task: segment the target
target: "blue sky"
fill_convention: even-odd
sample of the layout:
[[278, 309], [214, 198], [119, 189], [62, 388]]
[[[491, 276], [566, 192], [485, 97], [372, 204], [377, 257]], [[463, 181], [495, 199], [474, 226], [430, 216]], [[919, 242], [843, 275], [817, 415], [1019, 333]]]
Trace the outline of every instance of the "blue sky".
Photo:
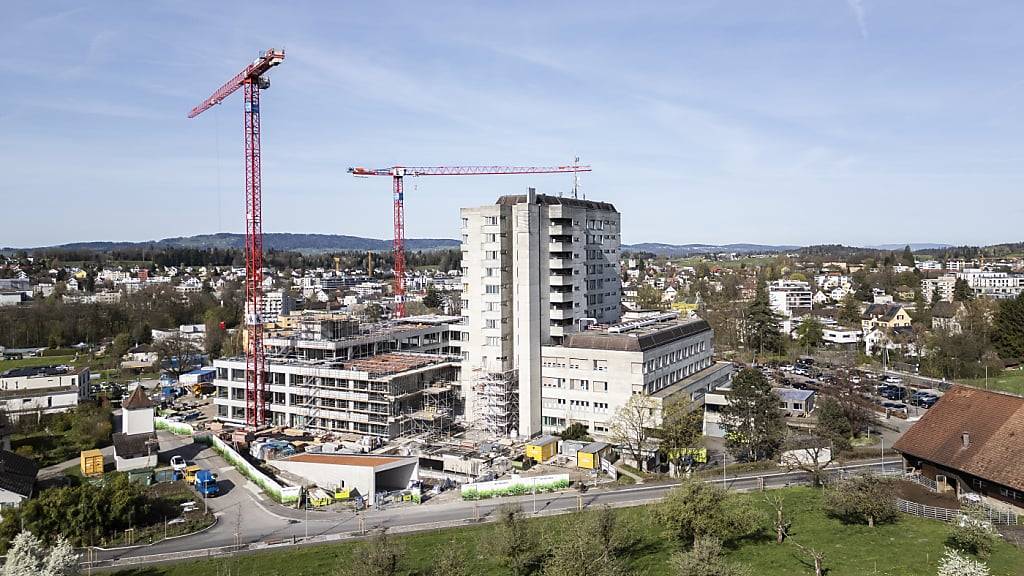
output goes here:
[[[1024, 5], [1018, 2], [824, 0], [636, 3], [590, 2], [49, 2], [5, 1], [0, 100], [0, 246], [29, 246], [89, 240], [141, 240], [243, 229], [241, 93], [196, 119], [186, 120], [186, 112], [266, 48], [283, 46], [288, 53], [263, 98], [264, 230], [390, 237], [390, 181], [347, 176], [347, 166], [482, 164], [558, 165], [578, 155], [595, 169], [582, 180], [588, 198], [612, 201], [622, 213], [624, 242], [898, 243], [903, 242], [991, 243], [1023, 240], [1024, 116]], [[571, 178], [558, 175], [420, 179], [407, 184], [407, 236], [457, 238], [458, 207], [482, 204], [532, 186], [546, 193], [568, 192]]]

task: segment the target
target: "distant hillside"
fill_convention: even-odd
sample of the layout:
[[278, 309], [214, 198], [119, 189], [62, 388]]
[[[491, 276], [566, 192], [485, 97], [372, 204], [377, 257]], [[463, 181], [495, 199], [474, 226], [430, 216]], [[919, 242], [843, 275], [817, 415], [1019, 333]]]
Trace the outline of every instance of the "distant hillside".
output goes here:
[[[343, 235], [317, 234], [267, 233], [263, 236], [267, 249], [310, 253], [344, 251], [384, 251], [392, 249], [392, 241]], [[244, 248], [245, 235], [230, 233], [219, 233], [184, 237], [170, 238], [148, 242], [83, 242], [28, 249], [35, 250], [50, 248], [69, 250], [84, 250], [102, 252], [117, 250], [148, 248], [231, 248], [240, 249]], [[406, 239], [407, 250], [432, 250], [458, 248], [460, 244], [458, 240], [450, 239]], [[4, 247], [5, 252], [13, 249]]]
[[908, 244], [912, 251], [941, 250], [952, 246], [948, 244], [936, 243], [908, 243], [906, 244], [885, 244], [866, 246], [866, 248], [881, 250], [888, 250], [892, 251], [903, 250]]
[[648, 252], [658, 255], [677, 257], [716, 253], [759, 253], [782, 252], [798, 249], [800, 246], [778, 245], [765, 245], [741, 243], [720, 245], [698, 244], [685, 244], [681, 245], [658, 243], [641, 243], [621, 246], [623, 250], [633, 252]]

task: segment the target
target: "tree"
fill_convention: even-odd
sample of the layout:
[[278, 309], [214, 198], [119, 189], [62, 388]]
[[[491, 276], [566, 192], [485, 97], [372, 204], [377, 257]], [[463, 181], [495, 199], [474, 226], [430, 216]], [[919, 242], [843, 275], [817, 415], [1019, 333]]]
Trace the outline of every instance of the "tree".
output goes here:
[[759, 282], [756, 296], [748, 308], [745, 317], [745, 333], [746, 343], [749, 349], [761, 353], [768, 352], [781, 354], [785, 349], [785, 341], [781, 332], [778, 317], [770, 305], [765, 283]]
[[977, 506], [970, 506], [963, 511], [952, 525], [948, 537], [947, 542], [953, 547], [961, 551], [973, 554], [981, 558], [987, 558], [993, 549], [999, 537], [992, 525], [985, 516], [983, 507]]
[[666, 529], [666, 535], [675, 540], [681, 548], [692, 543], [695, 547], [701, 537], [711, 537], [723, 542], [729, 542], [757, 531], [762, 519], [758, 511], [742, 505], [738, 500], [720, 487], [689, 478], [678, 487], [669, 492], [655, 510], [656, 517]]
[[666, 306], [663, 300], [663, 292], [654, 287], [647, 284], [642, 284], [637, 290], [637, 295], [635, 301], [640, 308], [646, 310], [655, 310], [662, 309]]
[[661, 442], [660, 447], [665, 452], [677, 471], [682, 467], [688, 450], [699, 447], [702, 437], [703, 411], [689, 402], [677, 401], [664, 407], [661, 426], [656, 433]]
[[437, 310], [441, 308], [443, 302], [440, 294], [433, 286], [429, 286], [427, 289], [422, 301], [423, 305], [432, 310]]
[[[543, 576], [621, 576], [627, 573], [624, 565], [617, 555], [616, 550], [601, 547], [614, 542], [614, 534], [601, 533], [602, 526], [598, 522], [607, 519], [614, 520], [614, 515], [593, 516], [576, 513], [567, 518], [559, 532], [560, 537], [551, 548], [550, 554], [544, 563]], [[614, 533], [614, 523], [610, 527]]]
[[775, 516], [772, 521], [774, 530], [776, 535], [776, 544], [782, 544], [787, 536], [791, 522], [785, 517], [785, 503], [784, 496], [780, 493], [765, 493], [765, 500], [773, 509]]
[[201, 354], [197, 345], [179, 332], [175, 332], [174, 334], [157, 342], [153, 347], [160, 359], [161, 366], [177, 380], [181, 375], [191, 370], [194, 365], [200, 362]]
[[690, 551], [678, 553], [673, 557], [672, 562], [675, 576], [749, 576], [751, 572], [746, 567], [726, 561], [723, 555], [721, 543], [716, 539], [711, 537], [702, 537], [697, 540]]
[[472, 576], [464, 548], [458, 544], [455, 540], [451, 540], [448, 546], [440, 547], [435, 552], [431, 574], [433, 576]]
[[637, 466], [642, 469], [646, 453], [654, 448], [650, 435], [655, 423], [655, 414], [656, 404], [652, 398], [643, 394], [633, 394], [622, 408], [618, 409], [610, 425], [610, 438], [617, 444], [623, 447], [629, 452]]
[[806, 546], [794, 541], [790, 542], [805, 554], [811, 558], [816, 576], [824, 576], [826, 570], [824, 566], [825, 556], [825, 551]]
[[586, 425], [580, 422], [573, 422], [559, 434], [562, 440], [571, 440], [592, 442], [593, 438], [588, 433], [588, 429]]
[[994, 319], [992, 335], [992, 341], [998, 354], [1005, 359], [1024, 359], [1024, 292], [1014, 299], [1002, 301]]
[[860, 302], [852, 293], [845, 296], [838, 311], [837, 320], [845, 326], [852, 326], [859, 325], [861, 320], [861, 315]]
[[818, 419], [813, 432], [815, 436], [828, 442], [838, 451], [848, 450], [851, 446], [851, 440], [854, 435], [854, 431], [846, 412], [838, 400], [832, 396], [826, 396], [815, 406], [815, 413]]
[[30, 532], [22, 531], [14, 538], [12, 547], [8, 551], [6, 561], [2, 571], [3, 576], [74, 576], [78, 574], [79, 556], [74, 550], [69, 541], [62, 536], [58, 537], [53, 548], [48, 551], [43, 542]]
[[977, 561], [962, 555], [950, 548], [946, 548], [945, 553], [940, 562], [937, 576], [989, 576], [990, 572], [988, 568], [983, 562]]
[[807, 473], [811, 478], [813, 486], [818, 487], [822, 486], [825, 473], [827, 469], [836, 459], [836, 454], [830, 447], [828, 441], [818, 438], [813, 437], [802, 440], [792, 441], [783, 455], [781, 462], [789, 471], [799, 470]]
[[785, 433], [785, 425], [781, 414], [778, 409], [778, 399], [764, 375], [758, 370], [747, 368], [740, 371], [734, 379], [730, 390], [726, 392], [727, 404], [722, 409], [722, 427], [725, 432], [727, 449], [738, 458], [749, 461], [769, 459], [775, 456], [783, 441]]
[[974, 292], [968, 283], [966, 279], [959, 278], [955, 281], [953, 293], [953, 302], [967, 302], [974, 299]]
[[862, 475], [843, 480], [825, 494], [825, 507], [828, 514], [850, 523], [859, 523], [866, 522], [870, 528], [877, 523], [893, 522], [899, 518], [899, 512], [893, 493], [892, 481], [872, 475]]
[[538, 536], [533, 527], [527, 523], [519, 506], [514, 504], [505, 504], [497, 510], [497, 523], [490, 536], [490, 547], [493, 554], [513, 576], [523, 576], [533, 573], [537, 568], [541, 561], [540, 545]]
[[382, 529], [369, 539], [358, 545], [354, 551], [349, 565], [338, 572], [340, 576], [394, 576], [398, 574], [402, 555], [402, 551], [387, 533], [386, 529]]
[[820, 320], [813, 316], [805, 319], [800, 323], [796, 330], [799, 344], [805, 348], [815, 348], [823, 343], [823, 326]]
[[901, 256], [901, 263], [905, 266], [912, 268], [916, 268], [916, 262], [912, 251], [909, 245], [906, 245]]

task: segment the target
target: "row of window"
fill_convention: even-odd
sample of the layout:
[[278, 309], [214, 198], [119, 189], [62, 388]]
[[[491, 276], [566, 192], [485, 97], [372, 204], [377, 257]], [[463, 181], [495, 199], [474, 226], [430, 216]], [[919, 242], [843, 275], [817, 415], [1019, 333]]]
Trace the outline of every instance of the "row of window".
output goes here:
[[565, 358], [559, 357], [542, 357], [542, 366], [555, 368], [586, 369], [597, 371], [607, 371], [608, 365], [606, 360], [600, 359], [586, 360], [588, 359], [569, 358], [567, 364]]
[[711, 358], [705, 358], [652, 380], [645, 387], [648, 393], [654, 393], [707, 367], [711, 364]]
[[705, 339], [700, 341], [686, 346], [653, 359], [649, 360], [645, 363], [645, 373], [649, 373], [671, 364], [705, 351], [707, 342]]
[[592, 381], [585, 379], [576, 379], [572, 378], [568, 379], [555, 377], [542, 377], [542, 387], [548, 388], [561, 389], [565, 388], [569, 390], [586, 391], [590, 391], [602, 393], [608, 392], [608, 385], [607, 381]]
[[[566, 419], [560, 417], [542, 416], [542, 423], [545, 428], [554, 431], [560, 431], [566, 427]], [[603, 421], [595, 421], [588, 425], [584, 422], [582, 422], [588, 430], [598, 434], [607, 434], [609, 430], [607, 423]], [[576, 419], [574, 422], [578, 422]]]

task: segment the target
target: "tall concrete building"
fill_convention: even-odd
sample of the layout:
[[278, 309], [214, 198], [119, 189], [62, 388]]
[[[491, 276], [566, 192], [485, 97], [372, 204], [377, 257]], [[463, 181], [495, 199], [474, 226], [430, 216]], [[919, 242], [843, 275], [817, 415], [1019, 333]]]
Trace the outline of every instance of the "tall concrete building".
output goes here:
[[541, 347], [561, 344], [583, 324], [610, 324], [619, 320], [621, 286], [619, 265], [620, 215], [610, 203], [536, 194], [532, 188], [526, 195], [503, 196], [493, 205], [462, 209], [463, 314], [465, 318], [462, 377], [467, 419], [497, 433], [530, 436], [541, 431]]

